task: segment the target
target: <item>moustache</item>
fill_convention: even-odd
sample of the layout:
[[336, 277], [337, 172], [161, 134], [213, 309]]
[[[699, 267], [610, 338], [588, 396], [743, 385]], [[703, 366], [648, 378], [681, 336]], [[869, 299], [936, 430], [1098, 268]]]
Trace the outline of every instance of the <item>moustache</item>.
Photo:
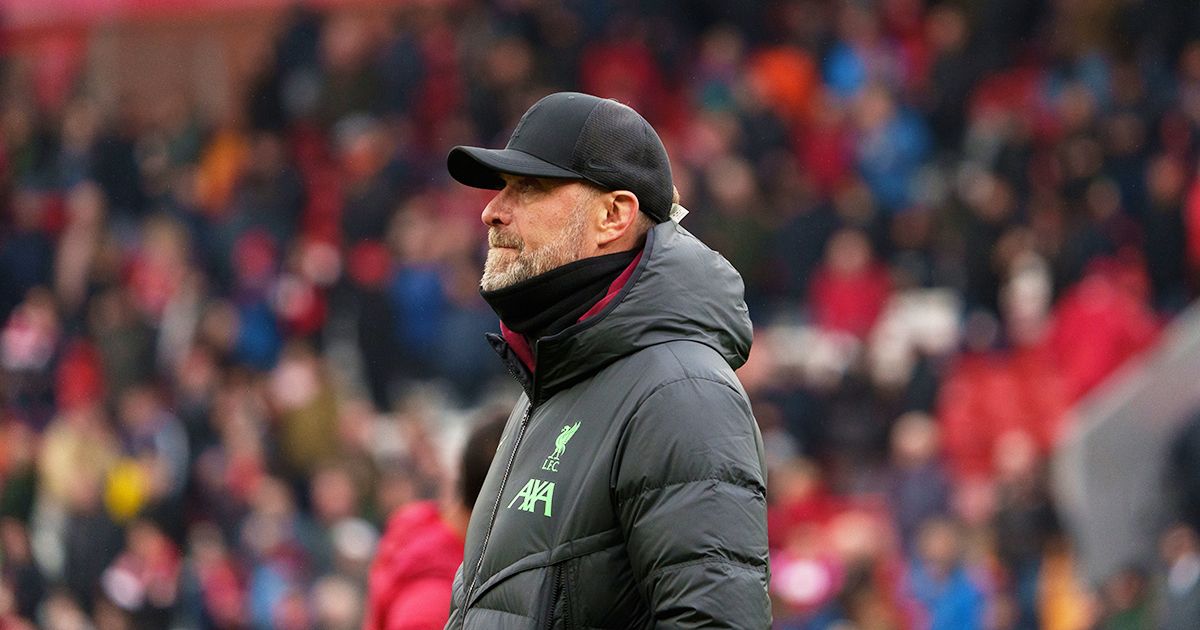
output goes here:
[[493, 247], [513, 248], [519, 251], [524, 250], [524, 244], [522, 239], [514, 234], [503, 232], [495, 228], [490, 228], [488, 234], [488, 246]]

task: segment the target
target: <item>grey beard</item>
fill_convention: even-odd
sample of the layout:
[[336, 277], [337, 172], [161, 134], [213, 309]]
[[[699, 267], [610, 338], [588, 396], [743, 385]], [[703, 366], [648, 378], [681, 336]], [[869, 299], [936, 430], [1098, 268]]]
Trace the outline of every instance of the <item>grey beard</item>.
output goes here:
[[[531, 250], [525, 247], [523, 242], [517, 249], [515, 257], [503, 249], [489, 248], [480, 283], [481, 290], [492, 291], [508, 287], [582, 258], [583, 240], [586, 230], [585, 217], [580, 208], [576, 208], [571, 222], [555, 240], [539, 248]], [[493, 242], [508, 239], [488, 239]]]
[[494, 248], [489, 249], [480, 285], [483, 290], [491, 291], [508, 287], [574, 261], [581, 259], [577, 241], [570, 242], [565, 241], [553, 243], [534, 250], [523, 249], [517, 251], [515, 257], [501, 249]]

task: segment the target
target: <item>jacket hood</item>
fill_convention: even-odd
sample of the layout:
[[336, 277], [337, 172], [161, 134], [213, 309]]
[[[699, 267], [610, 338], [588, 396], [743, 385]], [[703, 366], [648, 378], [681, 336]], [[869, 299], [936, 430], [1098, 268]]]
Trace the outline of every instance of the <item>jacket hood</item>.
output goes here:
[[538, 398], [542, 398], [583, 379], [622, 357], [647, 347], [676, 340], [690, 340], [712, 347], [735, 370], [746, 362], [751, 346], [752, 328], [744, 298], [744, 282], [731, 264], [674, 221], [666, 221], [655, 226], [648, 233], [642, 256], [628, 281], [615, 298], [598, 313], [555, 335], [538, 340], [536, 349]]

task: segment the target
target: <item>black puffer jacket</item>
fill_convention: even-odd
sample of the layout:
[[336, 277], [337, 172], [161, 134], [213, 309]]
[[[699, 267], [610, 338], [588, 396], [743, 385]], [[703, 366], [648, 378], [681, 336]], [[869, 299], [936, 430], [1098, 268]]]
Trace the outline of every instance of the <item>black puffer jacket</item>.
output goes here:
[[499, 336], [489, 338], [527, 392], [513, 412], [471, 518], [463, 564], [455, 581], [449, 628], [475, 630], [566, 628], [766, 628], [770, 625], [764, 459], [761, 439], [746, 396], [733, 372], [746, 361], [752, 334], [739, 275], [726, 261], [672, 221], [651, 229], [640, 260], [621, 292], [596, 315], [536, 344], [533, 375]]

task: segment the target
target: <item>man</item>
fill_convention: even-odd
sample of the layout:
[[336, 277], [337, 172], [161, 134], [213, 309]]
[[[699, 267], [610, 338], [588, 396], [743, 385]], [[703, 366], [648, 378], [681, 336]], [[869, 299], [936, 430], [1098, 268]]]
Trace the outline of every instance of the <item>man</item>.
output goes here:
[[504, 426], [504, 416], [488, 418], [476, 426], [466, 440], [459, 462], [457, 484], [453, 496], [441, 501], [421, 501], [407, 505], [391, 516], [369, 573], [367, 606], [363, 630], [436, 630], [447, 622], [450, 588], [456, 570], [463, 560], [463, 542], [470, 514], [499, 443]]
[[733, 372], [748, 356], [752, 334], [739, 274], [723, 259], [671, 220], [673, 187], [665, 148], [650, 125], [629, 106], [583, 94], [559, 93], [545, 97], [525, 113], [504, 150], [457, 147], [448, 155], [448, 171], [462, 184], [500, 190], [483, 211], [489, 246], [481, 293], [501, 318], [501, 333], [488, 339], [525, 391], [509, 419], [468, 528], [463, 564], [454, 581], [449, 629], [594, 628], [766, 628], [770, 625], [764, 460], [761, 439], [746, 396]]

